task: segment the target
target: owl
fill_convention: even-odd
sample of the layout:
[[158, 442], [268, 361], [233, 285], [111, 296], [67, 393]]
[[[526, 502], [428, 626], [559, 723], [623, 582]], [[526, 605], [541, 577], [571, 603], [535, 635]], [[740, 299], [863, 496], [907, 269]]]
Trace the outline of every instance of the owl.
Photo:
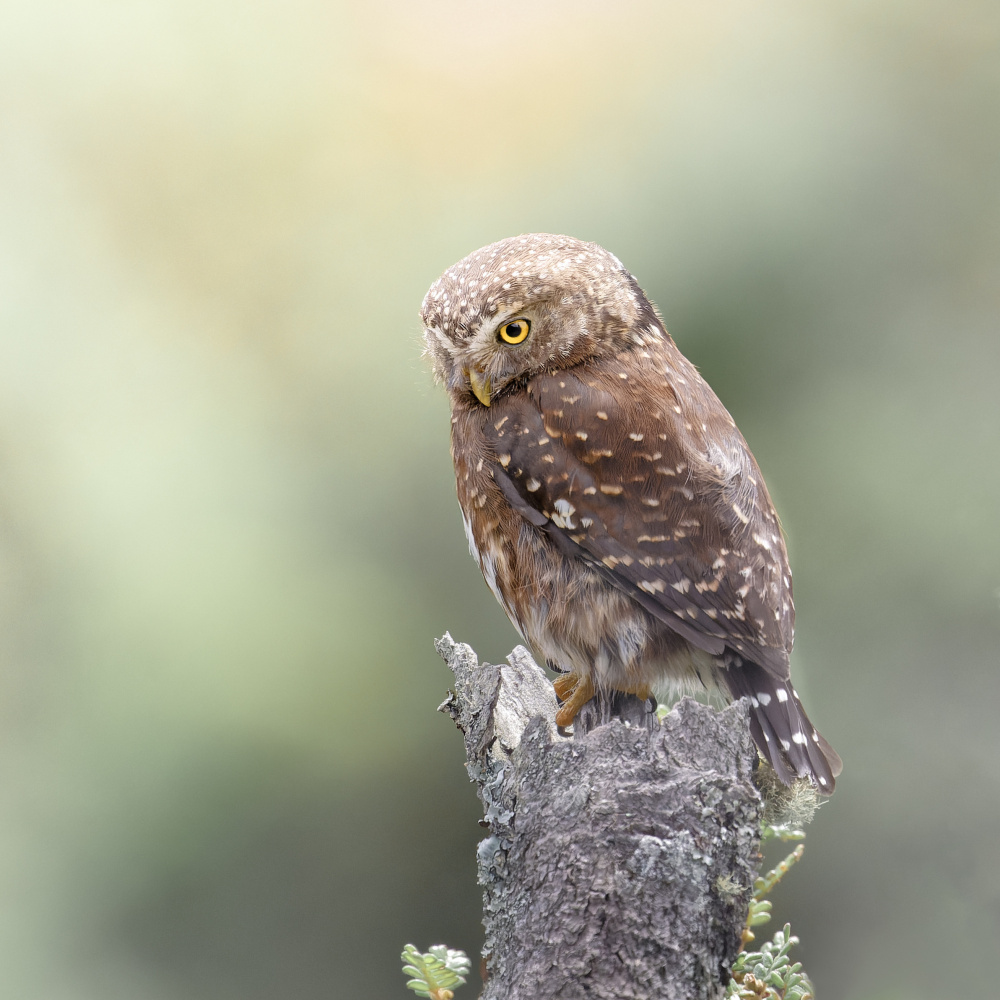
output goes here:
[[811, 724], [791, 683], [789, 665], [794, 626], [791, 576], [781, 529], [760, 470], [729, 412], [670, 337], [657, 310], [617, 258], [596, 244], [558, 235], [531, 234], [484, 246], [446, 270], [427, 292], [421, 311], [427, 355], [451, 402], [451, 441], [458, 496], [471, 551], [492, 591], [525, 641], [557, 672], [558, 725], [569, 726], [582, 706], [597, 693], [715, 691], [727, 699], [748, 698], [751, 708], [751, 731], [758, 748], [785, 784], [806, 776], [823, 792], [831, 793], [842, 762]]

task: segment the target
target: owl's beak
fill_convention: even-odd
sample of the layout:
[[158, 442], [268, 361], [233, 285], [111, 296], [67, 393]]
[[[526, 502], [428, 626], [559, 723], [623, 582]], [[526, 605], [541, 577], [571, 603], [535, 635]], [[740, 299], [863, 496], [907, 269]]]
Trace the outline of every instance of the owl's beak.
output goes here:
[[474, 394], [483, 405], [489, 407], [491, 398], [491, 387], [489, 377], [483, 372], [476, 369], [469, 369], [466, 373], [468, 377], [470, 386]]

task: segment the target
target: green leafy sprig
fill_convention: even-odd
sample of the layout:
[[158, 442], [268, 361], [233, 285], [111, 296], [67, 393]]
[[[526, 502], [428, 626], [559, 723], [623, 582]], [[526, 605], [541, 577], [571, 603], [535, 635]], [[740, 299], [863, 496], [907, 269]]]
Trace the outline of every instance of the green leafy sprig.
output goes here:
[[402, 953], [403, 973], [410, 977], [405, 985], [418, 996], [436, 1000], [452, 1000], [455, 988], [465, 983], [471, 967], [470, 959], [463, 951], [450, 949], [443, 945], [432, 946], [427, 953], [420, 953], [413, 944], [407, 944]]
[[790, 933], [790, 925], [786, 924], [782, 930], [776, 932], [772, 941], [764, 943], [760, 951], [742, 951], [734, 964], [726, 996], [735, 1000], [814, 1000], [813, 987], [807, 976], [802, 971], [801, 963], [791, 963], [788, 954], [791, 947], [800, 941]]
[[[799, 942], [787, 924], [757, 951], [747, 951], [745, 946], [755, 938], [752, 928], [765, 924], [771, 919], [771, 902], [765, 897], [802, 856], [805, 846], [800, 842], [775, 868], [756, 880], [742, 939], [744, 947], [733, 966], [731, 978], [725, 995], [728, 1000], [814, 1000], [813, 988], [800, 963], [792, 963], [789, 957], [790, 948]], [[761, 840], [776, 839], [784, 841], [805, 838], [799, 822], [766, 823]]]

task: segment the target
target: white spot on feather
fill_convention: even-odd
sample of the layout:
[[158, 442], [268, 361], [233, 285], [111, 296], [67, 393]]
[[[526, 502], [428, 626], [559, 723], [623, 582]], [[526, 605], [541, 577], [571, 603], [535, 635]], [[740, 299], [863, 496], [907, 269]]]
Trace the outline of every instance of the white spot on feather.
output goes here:
[[556, 499], [554, 506], [557, 512], [551, 515], [551, 519], [558, 527], [566, 529], [574, 529], [576, 526], [571, 517], [575, 513], [576, 509], [570, 502], [563, 498]]

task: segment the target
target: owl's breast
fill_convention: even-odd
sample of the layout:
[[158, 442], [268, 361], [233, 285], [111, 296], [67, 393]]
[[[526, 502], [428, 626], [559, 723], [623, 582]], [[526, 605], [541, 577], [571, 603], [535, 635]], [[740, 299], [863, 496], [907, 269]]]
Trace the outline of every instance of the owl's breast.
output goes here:
[[[499, 482], [506, 454], [498, 454], [494, 441], [505, 441], [505, 431], [521, 423], [513, 419], [515, 411], [523, 407], [524, 400], [502, 397], [491, 407], [456, 405], [453, 412], [452, 447], [457, 493], [471, 554], [477, 560], [485, 580], [521, 636], [538, 651], [545, 651], [548, 636], [569, 600], [579, 607], [581, 580], [590, 576], [589, 570], [557, 549], [542, 529], [514, 508]], [[604, 585], [595, 577], [594, 581], [603, 591]]]
[[537, 598], [533, 588], [524, 586], [524, 570], [531, 561], [530, 552], [541, 542], [541, 538], [522, 537], [522, 520], [506, 501], [492, 473], [495, 455], [484, 429], [485, 421], [496, 415], [493, 409], [480, 406], [455, 405], [452, 419], [452, 455], [456, 478], [456, 489], [470, 552], [477, 562], [489, 587], [522, 637], [530, 642], [530, 609]]

